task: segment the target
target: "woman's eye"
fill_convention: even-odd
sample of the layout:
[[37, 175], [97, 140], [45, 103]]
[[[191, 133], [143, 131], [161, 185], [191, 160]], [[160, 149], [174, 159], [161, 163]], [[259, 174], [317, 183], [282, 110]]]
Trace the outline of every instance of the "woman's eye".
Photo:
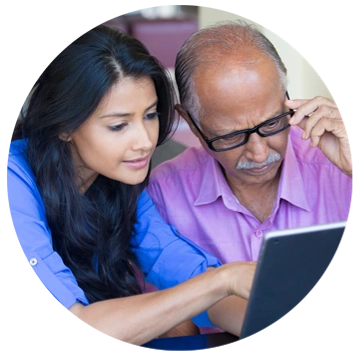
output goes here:
[[161, 114], [158, 112], [154, 112], [152, 113], [148, 113], [145, 117], [145, 118], [151, 120], [151, 119], [155, 119]]
[[127, 124], [125, 123], [124, 123], [117, 125], [113, 126], [109, 126], [109, 129], [112, 131], [119, 131], [123, 129]]

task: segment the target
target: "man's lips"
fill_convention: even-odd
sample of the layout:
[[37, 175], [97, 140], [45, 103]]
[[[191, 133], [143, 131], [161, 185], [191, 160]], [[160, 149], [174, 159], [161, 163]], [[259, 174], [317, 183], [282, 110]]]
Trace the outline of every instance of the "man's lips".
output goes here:
[[263, 166], [258, 167], [254, 167], [241, 170], [239, 171], [250, 173], [248, 174], [256, 175], [254, 174], [258, 175], [266, 173], [268, 171], [270, 171], [273, 166], [274, 163], [270, 163]]

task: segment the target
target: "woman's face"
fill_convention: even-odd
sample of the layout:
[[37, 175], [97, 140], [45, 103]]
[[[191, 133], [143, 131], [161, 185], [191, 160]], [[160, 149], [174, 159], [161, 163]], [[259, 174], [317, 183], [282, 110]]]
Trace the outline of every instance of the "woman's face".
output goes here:
[[137, 80], [126, 78], [114, 85], [103, 99], [95, 112], [79, 129], [69, 136], [73, 161], [82, 181], [79, 185], [82, 192], [86, 191], [96, 178], [100, 174], [114, 180], [133, 185], [143, 182], [147, 175], [151, 157], [156, 147], [159, 133], [159, 120], [157, 110], [158, 99], [153, 81], [148, 76]]

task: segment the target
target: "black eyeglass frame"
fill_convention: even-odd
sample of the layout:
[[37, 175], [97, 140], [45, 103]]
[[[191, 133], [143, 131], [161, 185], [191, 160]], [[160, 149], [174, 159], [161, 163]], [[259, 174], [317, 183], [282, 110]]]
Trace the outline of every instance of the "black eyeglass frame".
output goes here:
[[[295, 112], [294, 110], [289, 110], [289, 111], [279, 115], [279, 116], [269, 119], [251, 129], [246, 129], [237, 131], [210, 139], [204, 135], [202, 131], [199, 128], [194, 119], [188, 111], [186, 113], [196, 129], [202, 137], [210, 149], [216, 152], [220, 152], [227, 151], [231, 150], [246, 144], [248, 141], [251, 134], [256, 133], [262, 137], [268, 137], [279, 133], [285, 130], [292, 125], [288, 124], [279, 130], [272, 133], [264, 134], [260, 133], [259, 130], [260, 128], [277, 120], [288, 115], [292, 117]], [[213, 142], [218, 140], [227, 138], [239, 134], [246, 134], [244, 141], [239, 144], [233, 146], [228, 148], [218, 149], [213, 146]], [[288, 93], [286, 93], [288, 99], [289, 98]]]

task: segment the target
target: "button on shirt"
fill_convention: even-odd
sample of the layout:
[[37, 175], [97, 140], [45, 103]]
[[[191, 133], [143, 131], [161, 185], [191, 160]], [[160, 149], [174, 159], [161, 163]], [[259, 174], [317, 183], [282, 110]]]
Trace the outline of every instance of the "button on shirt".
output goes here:
[[308, 141], [301, 140], [301, 128], [291, 127], [286, 154], [283, 161], [278, 192], [271, 215], [262, 223], [235, 198], [218, 164], [202, 147], [191, 147], [177, 157], [158, 166], [152, 173], [148, 191], [156, 204], [158, 209], [167, 222], [176, 226], [181, 233], [217, 257], [224, 263], [235, 261], [257, 261], [264, 235], [269, 231], [279, 230], [347, 220], [348, 216], [352, 191], [352, 180], [330, 163], [318, 148], [311, 148]]
[[[27, 140], [18, 140], [11, 143], [8, 164], [8, 194], [11, 213], [14, 225], [19, 241], [30, 264], [42, 282], [58, 301], [68, 308], [77, 302], [88, 305], [88, 301], [84, 292], [78, 285], [75, 277], [70, 270], [63, 262], [60, 256], [53, 250], [51, 232], [46, 219], [44, 203], [36, 185], [35, 178], [26, 159]], [[136, 228], [137, 234], [132, 237], [132, 245], [147, 281], [160, 289], [169, 288], [205, 271], [208, 266], [216, 267], [222, 264], [216, 258], [178, 233], [175, 227], [167, 225], [157, 211], [153, 202], [145, 190], [139, 198], [137, 213], [138, 221]], [[205, 313], [198, 317], [195, 321], [199, 326], [211, 326]]]

